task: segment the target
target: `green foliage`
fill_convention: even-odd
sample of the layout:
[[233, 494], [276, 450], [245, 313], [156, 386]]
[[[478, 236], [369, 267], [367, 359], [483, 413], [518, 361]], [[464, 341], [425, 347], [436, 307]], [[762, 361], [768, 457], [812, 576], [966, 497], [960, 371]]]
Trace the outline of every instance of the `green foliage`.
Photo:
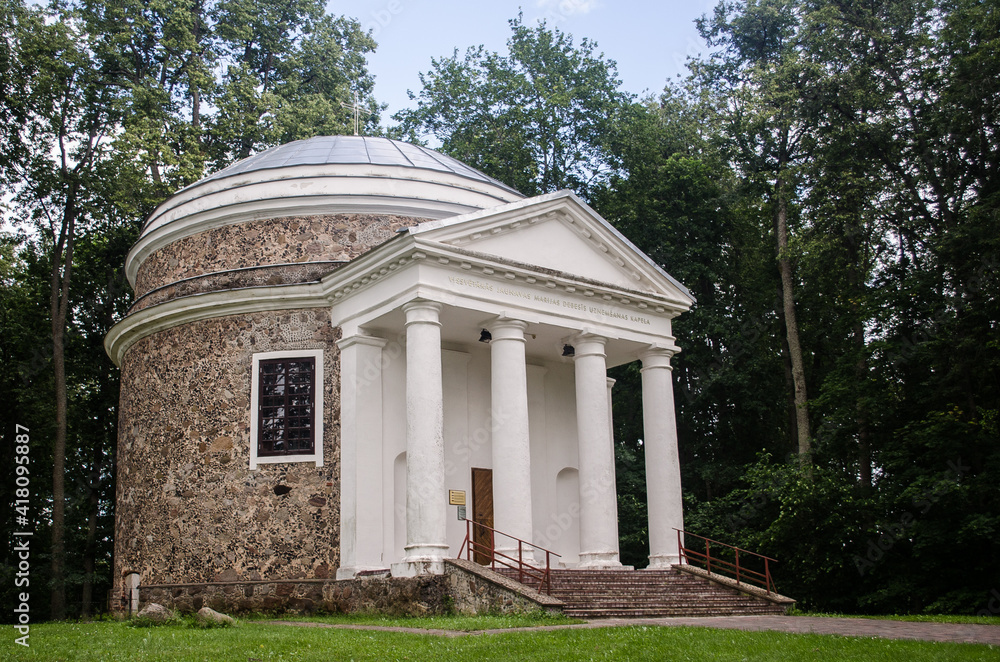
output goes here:
[[399, 135], [432, 136], [441, 142], [441, 150], [530, 196], [568, 188], [586, 197], [593, 188], [607, 178], [616, 166], [605, 144], [629, 97], [621, 91], [615, 63], [596, 53], [596, 44], [586, 39], [574, 46], [573, 37], [543, 23], [533, 28], [525, 25], [521, 16], [510, 21], [511, 32], [506, 55], [490, 52], [481, 46], [469, 48], [461, 59], [456, 50], [451, 57], [432, 60], [432, 71], [420, 75], [422, 91], [410, 97], [418, 103], [416, 109], [402, 111], [393, 117], [401, 124], [395, 129]]
[[[622, 162], [622, 172], [594, 194], [593, 205], [649, 256], [688, 287], [697, 299], [696, 307], [675, 321], [675, 335], [682, 340], [683, 352], [673, 359], [679, 436], [682, 440], [682, 481], [687, 492], [703, 500], [732, 489], [743, 464], [751, 461], [758, 449], [768, 448], [783, 455], [786, 441], [772, 432], [783, 423], [780, 363], [776, 363], [773, 290], [767, 289], [771, 282], [771, 254], [758, 233], [751, 214], [743, 210], [739, 185], [711, 137], [713, 127], [706, 124], [700, 101], [691, 90], [669, 88], [660, 98], [630, 107], [629, 124], [615, 134], [612, 145]], [[640, 377], [637, 364], [614, 371], [616, 400], [614, 414], [619, 457], [618, 470], [620, 528], [623, 556], [629, 548], [629, 563], [644, 566], [647, 545]], [[622, 460], [631, 454], [637, 459], [628, 467]], [[628, 479], [630, 467], [639, 474]]]
[[[787, 253], [794, 260], [796, 295], [810, 401], [816, 469], [811, 481], [789, 474], [792, 468], [766, 459], [741, 466], [711, 459], [719, 472], [729, 470], [743, 482], [709, 495], [684, 472], [688, 529], [779, 557], [779, 589], [810, 606], [854, 612], [980, 612], [1000, 579], [996, 566], [1000, 512], [985, 485], [996, 482], [1000, 370], [994, 337], [999, 322], [996, 237], [1000, 236], [997, 171], [990, 160], [997, 152], [997, 8], [973, 2], [794, 2], [766, 0], [723, 4], [701, 26], [718, 53], [692, 64], [695, 95], [718, 121], [716, 143], [741, 178], [731, 210], [768, 219], [775, 194], [762, 176], [781, 164], [783, 127], [788, 128], [791, 242]], [[773, 424], [761, 436], [738, 434], [729, 443], [747, 454], [766, 449], [779, 458], [780, 410], [773, 399], [760, 405]], [[780, 378], [780, 366], [755, 353], [751, 379]], [[681, 426], [682, 458], [693, 448], [700, 458], [706, 434], [685, 437]], [[766, 311], [767, 269], [752, 288]], [[754, 349], [773, 357], [781, 344], [761, 342]], [[753, 388], [739, 393], [730, 382], [721, 392], [754, 399]], [[707, 428], [716, 435], [724, 419], [714, 416]], [[719, 284], [732, 287], [739, 283], [724, 271]], [[706, 335], [694, 328], [684, 347]], [[758, 223], [757, 237], [768, 232], [766, 223]], [[722, 357], [737, 354], [723, 343]]]

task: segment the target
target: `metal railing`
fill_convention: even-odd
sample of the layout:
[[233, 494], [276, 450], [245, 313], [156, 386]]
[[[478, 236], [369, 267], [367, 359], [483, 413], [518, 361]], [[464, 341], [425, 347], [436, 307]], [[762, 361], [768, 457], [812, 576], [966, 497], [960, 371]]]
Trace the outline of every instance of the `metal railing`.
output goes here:
[[[551, 595], [551, 556], [561, 557], [561, 555], [488, 526], [465, 518], [467, 526], [467, 534], [457, 557], [462, 558], [464, 552], [466, 559], [472, 561], [474, 553], [488, 556], [490, 560], [489, 565], [495, 572], [497, 564], [518, 571], [518, 582], [523, 584], [526, 577], [538, 581], [538, 590]], [[517, 558], [497, 551], [495, 542], [498, 535], [517, 542]], [[545, 563], [544, 568], [530, 564], [524, 561], [524, 554], [527, 548], [545, 553]], [[489, 545], [475, 542], [473, 534], [473, 526], [489, 532]]]
[[[734, 574], [737, 584], [748, 583], [765, 589], [768, 595], [776, 591], [773, 579], [770, 572], [769, 562], [778, 562], [772, 558], [675, 528], [678, 538], [678, 547], [682, 558], [687, 564], [692, 564], [692, 559], [696, 564], [704, 566], [709, 573], [724, 574]], [[750, 569], [741, 563], [740, 557], [741, 553], [759, 559], [763, 559], [764, 573]], [[733, 550], [735, 554], [735, 563], [712, 555], [711, 545]], [[685, 538], [689, 536], [705, 540], [704, 552], [685, 547], [683, 542], [682, 533]]]

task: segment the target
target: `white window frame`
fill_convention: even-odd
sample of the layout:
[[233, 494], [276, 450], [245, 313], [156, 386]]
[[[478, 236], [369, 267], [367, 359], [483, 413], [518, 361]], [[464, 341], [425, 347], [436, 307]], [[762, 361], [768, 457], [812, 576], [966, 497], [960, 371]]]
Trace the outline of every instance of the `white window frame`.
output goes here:
[[[304, 349], [302, 350], [287, 350], [258, 353], [253, 354], [250, 403], [250, 450], [249, 465], [251, 470], [256, 470], [259, 464], [293, 463], [300, 462], [314, 462], [316, 467], [323, 467], [324, 415], [324, 386], [323, 349]], [[313, 357], [315, 362], [314, 409], [314, 453], [274, 456], [258, 457], [259, 411], [259, 365], [262, 360], [277, 359], [308, 358]]]

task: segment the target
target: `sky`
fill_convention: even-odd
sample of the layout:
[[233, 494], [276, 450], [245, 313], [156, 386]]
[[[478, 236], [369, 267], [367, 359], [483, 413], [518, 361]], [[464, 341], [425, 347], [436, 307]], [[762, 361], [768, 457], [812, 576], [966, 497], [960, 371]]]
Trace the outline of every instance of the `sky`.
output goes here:
[[462, 55], [468, 47], [482, 44], [489, 50], [506, 53], [506, 42], [510, 34], [508, 20], [516, 17], [520, 7], [528, 26], [541, 19], [574, 37], [574, 45], [585, 37], [597, 43], [597, 50], [616, 62], [623, 90], [641, 96], [660, 93], [668, 79], [686, 74], [685, 63], [687, 57], [704, 53], [706, 49], [693, 21], [704, 14], [710, 14], [717, 0], [676, 1], [587, 0], [331, 0], [327, 5], [329, 13], [357, 18], [365, 30], [371, 30], [378, 44], [377, 51], [368, 57], [369, 70], [375, 77], [374, 95], [378, 101], [390, 104], [382, 118], [383, 126], [391, 124], [391, 114], [411, 105], [406, 90], [420, 91], [419, 73], [430, 71], [432, 58], [449, 57], [456, 47]]

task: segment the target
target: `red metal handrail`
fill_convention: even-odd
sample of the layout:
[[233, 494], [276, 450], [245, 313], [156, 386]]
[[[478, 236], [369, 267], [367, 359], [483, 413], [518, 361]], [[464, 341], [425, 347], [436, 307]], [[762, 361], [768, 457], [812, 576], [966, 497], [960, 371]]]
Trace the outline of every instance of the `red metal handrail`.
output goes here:
[[[675, 528], [678, 538], [678, 546], [682, 560], [690, 564], [693, 559], [697, 564], [704, 564], [706, 570], [711, 573], [715, 563], [717, 574], [731, 573], [735, 571], [736, 584], [747, 583], [758, 585], [766, 590], [768, 595], [776, 591], [773, 579], [770, 572], [769, 562], [778, 563], [775, 559], [695, 534]], [[741, 566], [740, 559], [741, 552], [764, 560], [764, 573]], [[735, 563], [711, 555], [711, 544], [735, 550]], [[704, 553], [685, 547], [682, 541], [682, 533], [684, 537], [691, 536], [705, 541], [705, 549]]]
[[[518, 583], [524, 583], [525, 576], [539, 581], [539, 593], [544, 589], [547, 594], [551, 595], [551, 568], [550, 564], [551, 556], [561, 557], [561, 555], [539, 546], [483, 524], [474, 522], [466, 518], [467, 528], [467, 534], [457, 557], [462, 559], [463, 551], [470, 562], [474, 553], [480, 553], [489, 555], [491, 569], [496, 570], [497, 563], [505, 567], [518, 570]], [[518, 542], [518, 559], [496, 551], [495, 540], [497, 534], [511, 539]], [[523, 560], [524, 546], [536, 550], [545, 552], [545, 564], [544, 569], [530, 565]], [[472, 526], [477, 526], [490, 531], [490, 546], [475, 542], [472, 535]]]

